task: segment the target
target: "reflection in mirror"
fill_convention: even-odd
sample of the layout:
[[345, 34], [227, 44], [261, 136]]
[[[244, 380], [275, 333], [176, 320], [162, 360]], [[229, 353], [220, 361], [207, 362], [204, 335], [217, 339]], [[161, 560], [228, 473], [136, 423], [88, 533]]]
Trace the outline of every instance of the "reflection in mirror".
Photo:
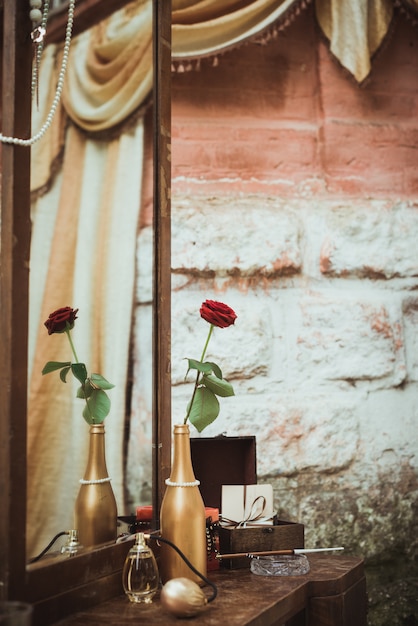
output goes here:
[[[69, 376], [64, 385], [56, 372], [43, 377], [40, 372], [47, 361], [74, 361], [66, 333], [48, 335], [43, 323], [52, 311], [67, 305], [79, 309], [72, 335], [79, 360], [85, 364], [89, 373], [99, 372], [116, 386], [108, 392], [111, 403], [110, 415], [105, 420], [107, 466], [120, 515], [133, 512], [135, 504], [151, 504], [152, 380], [152, 273], [153, 263], [152, 196], [152, 0], [137, 0], [127, 4], [90, 28], [72, 38], [62, 97], [49, 132], [31, 149], [31, 197], [32, 241], [31, 245], [28, 374], [28, 474], [27, 557], [37, 555], [57, 533], [73, 527], [74, 504], [86, 464], [89, 428], [82, 416], [83, 401], [76, 397], [78, 383]], [[39, 69], [38, 106], [33, 105], [33, 133], [37, 132], [47, 116], [53, 100], [62, 60], [64, 35], [44, 46]], [[149, 458], [136, 472], [135, 457]]]

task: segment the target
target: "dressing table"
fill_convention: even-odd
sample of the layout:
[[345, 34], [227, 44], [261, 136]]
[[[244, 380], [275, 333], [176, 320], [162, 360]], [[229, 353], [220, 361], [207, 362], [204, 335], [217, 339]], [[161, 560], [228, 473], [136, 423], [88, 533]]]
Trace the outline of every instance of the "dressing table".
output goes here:
[[[209, 579], [218, 586], [218, 596], [205, 610], [193, 618], [182, 620], [190, 624], [197, 623], [201, 626], [216, 626], [223, 623], [233, 626], [301, 626], [307, 624], [311, 626], [366, 626], [367, 602], [365, 575], [362, 558], [348, 556], [316, 555], [309, 555], [310, 571], [307, 575], [287, 577], [269, 577], [253, 575], [249, 569], [223, 570], [209, 573]], [[131, 604], [123, 593], [94, 607], [73, 613], [70, 617], [54, 623], [58, 626], [106, 625], [111, 624], [119, 626], [142, 623], [152, 626], [180, 625], [183, 621], [166, 613], [161, 606], [157, 594], [151, 604]]]

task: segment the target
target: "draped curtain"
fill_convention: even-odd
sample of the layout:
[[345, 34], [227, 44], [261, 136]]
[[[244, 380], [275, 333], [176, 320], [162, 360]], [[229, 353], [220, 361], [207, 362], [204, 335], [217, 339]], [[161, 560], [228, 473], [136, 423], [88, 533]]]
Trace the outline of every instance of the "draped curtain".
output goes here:
[[[56, 533], [71, 526], [73, 505], [85, 464], [89, 429], [81, 416], [82, 405], [72, 384], [63, 385], [56, 375], [41, 376], [42, 367], [47, 360], [65, 361], [72, 359], [65, 335], [48, 336], [42, 324], [50, 312], [64, 305], [80, 309], [73, 336], [79, 357], [91, 371], [100, 373], [116, 385], [111, 394], [112, 410], [106, 421], [108, 467], [120, 511], [124, 510], [125, 399], [135, 281], [135, 260], [141, 206], [144, 138], [144, 113], [152, 89], [152, 0], [135, 0], [107, 20], [76, 38], [72, 43], [61, 105], [47, 134], [32, 149], [32, 216], [33, 226], [30, 287], [28, 449], [28, 554], [32, 555], [45, 546]], [[202, 58], [218, 58], [229, 50], [253, 41], [266, 43], [287, 27], [308, 4], [313, 4], [316, 18], [333, 54], [360, 84], [371, 72], [373, 58], [389, 31], [396, 7], [412, 18], [418, 14], [418, 0], [194, 0], [172, 0], [172, 66], [178, 70], [197, 69]], [[39, 109], [34, 105], [33, 132], [41, 128], [53, 100], [62, 53], [61, 46], [50, 45], [44, 51], [40, 68]]]
[[359, 83], [365, 80], [370, 72], [373, 57], [383, 42], [388, 33], [396, 5], [408, 15], [415, 16], [418, 12], [418, 0], [172, 0], [172, 40], [174, 65], [177, 69], [184, 70], [198, 66], [198, 61], [206, 57], [215, 57], [249, 41], [268, 42], [270, 38], [288, 26], [297, 15], [310, 4], [314, 4], [315, 13], [319, 25], [329, 44], [331, 51], [344, 68], [348, 70]]

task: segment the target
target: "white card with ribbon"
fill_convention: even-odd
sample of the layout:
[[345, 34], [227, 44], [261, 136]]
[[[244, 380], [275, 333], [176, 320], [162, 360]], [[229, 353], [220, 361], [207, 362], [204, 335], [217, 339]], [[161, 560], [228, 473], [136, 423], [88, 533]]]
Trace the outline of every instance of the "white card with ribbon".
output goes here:
[[273, 524], [273, 489], [271, 484], [252, 484], [250, 485], [222, 485], [221, 514], [223, 525], [232, 525], [241, 527], [257, 525], [269, 525]]

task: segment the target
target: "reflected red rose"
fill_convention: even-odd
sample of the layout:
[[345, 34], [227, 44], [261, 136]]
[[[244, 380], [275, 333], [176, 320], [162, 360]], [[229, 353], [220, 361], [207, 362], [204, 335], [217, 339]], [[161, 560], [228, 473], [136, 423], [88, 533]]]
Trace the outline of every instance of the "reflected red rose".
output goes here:
[[64, 307], [57, 310], [50, 314], [48, 318], [44, 324], [46, 326], [49, 335], [55, 333], [64, 333], [67, 329], [67, 323], [68, 325], [68, 329], [72, 329], [74, 325], [75, 319], [77, 319], [76, 315], [79, 309], [74, 309], [70, 307]]
[[200, 310], [200, 314], [202, 318], [211, 324], [220, 328], [225, 328], [233, 325], [237, 316], [233, 310], [226, 304], [219, 302], [210, 300], [206, 300], [201, 306]]

